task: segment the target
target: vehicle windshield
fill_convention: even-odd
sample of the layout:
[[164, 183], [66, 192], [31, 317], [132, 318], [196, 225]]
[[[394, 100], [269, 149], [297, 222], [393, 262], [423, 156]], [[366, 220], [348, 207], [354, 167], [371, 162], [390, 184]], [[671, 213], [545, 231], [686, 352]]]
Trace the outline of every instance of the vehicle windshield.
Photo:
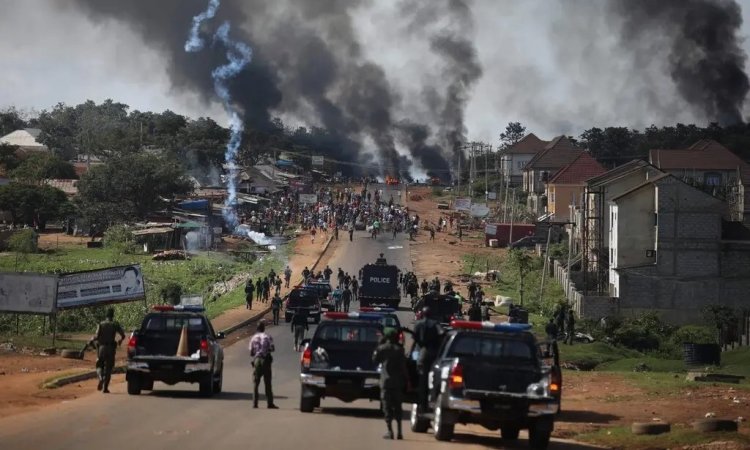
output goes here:
[[498, 360], [503, 359], [526, 360], [533, 360], [536, 350], [529, 343], [519, 340], [505, 338], [501, 336], [496, 337], [492, 336], [475, 334], [460, 334], [454, 339], [447, 356], [452, 357], [480, 357], [484, 359], [491, 359]]
[[378, 343], [382, 336], [382, 331], [380, 327], [372, 326], [365, 326], [358, 324], [326, 324], [319, 327], [316, 335], [316, 339], [327, 341], [370, 343]]
[[295, 289], [289, 294], [289, 298], [288, 307], [311, 307], [315, 306], [318, 299], [318, 295], [317, 292], [311, 289]]
[[181, 316], [176, 315], [162, 316], [153, 315], [155, 316], [150, 316], [145, 319], [143, 328], [148, 331], [180, 331], [184, 325], [187, 325], [188, 331], [205, 332], [206, 328], [205, 322], [201, 317]]

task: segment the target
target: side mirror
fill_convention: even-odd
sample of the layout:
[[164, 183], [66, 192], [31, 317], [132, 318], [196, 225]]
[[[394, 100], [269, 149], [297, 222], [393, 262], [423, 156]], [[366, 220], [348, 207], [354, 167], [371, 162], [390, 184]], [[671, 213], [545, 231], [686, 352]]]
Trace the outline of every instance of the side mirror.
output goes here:
[[224, 339], [226, 337], [224, 332], [217, 332], [216, 335], [216, 339]]

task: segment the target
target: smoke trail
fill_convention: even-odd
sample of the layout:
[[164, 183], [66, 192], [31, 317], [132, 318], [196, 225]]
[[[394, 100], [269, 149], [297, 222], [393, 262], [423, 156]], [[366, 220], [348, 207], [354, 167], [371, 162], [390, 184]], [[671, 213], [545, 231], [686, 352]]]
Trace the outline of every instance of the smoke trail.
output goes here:
[[740, 6], [734, 0], [628, 0], [610, 0], [610, 7], [615, 19], [623, 20], [620, 31], [623, 47], [640, 55], [646, 60], [653, 57], [653, 45], [637, 45], [642, 40], [653, 44], [660, 37], [669, 51], [667, 62], [669, 73], [681, 96], [698, 112], [723, 125], [731, 125], [743, 122], [741, 113], [744, 102], [750, 89], [750, 83], [744, 71], [745, 61], [747, 57], [740, 44], [739, 32], [742, 22]]
[[[252, 60], [252, 49], [244, 43], [234, 41], [229, 37], [230, 27], [229, 22], [224, 22], [218, 29], [214, 35], [214, 40], [222, 43], [226, 49], [227, 63], [214, 69], [212, 73], [215, 93], [220, 97], [223, 106], [229, 117], [230, 139], [225, 150], [225, 162], [229, 168], [228, 187], [228, 195], [223, 213], [227, 225], [233, 230], [239, 222], [236, 212], [236, 201], [237, 189], [236, 185], [238, 170], [236, 160], [244, 128], [243, 121], [238, 110], [233, 103], [227, 82], [236, 76]], [[205, 40], [199, 36], [199, 30], [203, 22], [214, 17], [220, 4], [219, 0], [210, 0], [207, 10], [194, 17], [190, 33], [185, 45], [185, 52], [196, 52], [202, 50], [205, 46]]]

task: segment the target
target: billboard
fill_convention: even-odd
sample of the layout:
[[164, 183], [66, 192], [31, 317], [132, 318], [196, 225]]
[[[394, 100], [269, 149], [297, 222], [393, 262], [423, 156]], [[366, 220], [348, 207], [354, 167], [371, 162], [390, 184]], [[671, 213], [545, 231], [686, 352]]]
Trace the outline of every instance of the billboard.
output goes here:
[[317, 203], [317, 195], [315, 194], [299, 194], [299, 202], [303, 204], [313, 204]]
[[67, 274], [59, 277], [57, 289], [57, 308], [61, 309], [82, 307], [110, 303], [125, 302], [145, 298], [145, 288], [143, 274], [140, 265], [130, 265], [97, 270]]
[[312, 165], [315, 166], [323, 166], [324, 164], [324, 157], [322, 156], [312, 156]]
[[0, 273], [0, 311], [9, 312], [43, 314], [51, 314], [54, 310], [57, 285], [57, 275], [46, 275], [22, 273]]
[[454, 210], [459, 211], [469, 211], [471, 207], [471, 198], [456, 198], [454, 202]]
[[470, 206], [470, 215], [474, 217], [484, 217], [488, 215], [490, 211], [486, 204], [482, 203], [475, 203]]

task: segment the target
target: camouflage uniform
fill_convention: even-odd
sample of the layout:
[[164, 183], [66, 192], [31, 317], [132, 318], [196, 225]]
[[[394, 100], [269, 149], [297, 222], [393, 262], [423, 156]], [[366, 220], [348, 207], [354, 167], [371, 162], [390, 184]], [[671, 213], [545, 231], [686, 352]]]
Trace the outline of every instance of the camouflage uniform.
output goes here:
[[[105, 393], [109, 393], [108, 387], [110, 382], [115, 360], [116, 346], [120, 344], [116, 340], [116, 335], [120, 334], [120, 342], [124, 339], [125, 335], [123, 330], [119, 323], [113, 321], [113, 317], [108, 317], [108, 319], [100, 323], [97, 328], [95, 335], [88, 344], [96, 344], [97, 352], [96, 370], [99, 381], [97, 389], [101, 390]], [[113, 314], [108, 314], [108, 316], [113, 316]]]
[[388, 431], [384, 438], [393, 439], [392, 421], [396, 419], [397, 429], [397, 439], [403, 439], [401, 418], [402, 412], [403, 392], [406, 386], [408, 375], [403, 347], [396, 342], [396, 329], [386, 329], [383, 341], [376, 349], [373, 355], [373, 361], [382, 364], [380, 380], [380, 391], [382, 407]]

